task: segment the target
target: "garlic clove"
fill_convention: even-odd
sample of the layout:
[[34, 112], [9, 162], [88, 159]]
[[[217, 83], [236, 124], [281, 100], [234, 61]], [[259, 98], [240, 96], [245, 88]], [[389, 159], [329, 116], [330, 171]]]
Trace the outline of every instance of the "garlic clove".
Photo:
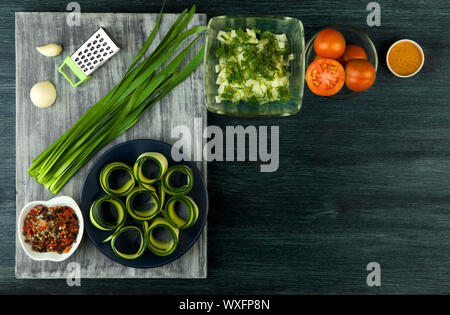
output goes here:
[[55, 102], [57, 95], [56, 89], [53, 84], [49, 81], [42, 81], [37, 83], [31, 88], [30, 92], [30, 96], [32, 103], [36, 106], [40, 108], [46, 108], [51, 106]]
[[62, 46], [58, 44], [52, 43], [47, 45], [36, 47], [36, 48], [41, 54], [45, 56], [50, 57], [56, 56], [60, 54], [62, 50]]

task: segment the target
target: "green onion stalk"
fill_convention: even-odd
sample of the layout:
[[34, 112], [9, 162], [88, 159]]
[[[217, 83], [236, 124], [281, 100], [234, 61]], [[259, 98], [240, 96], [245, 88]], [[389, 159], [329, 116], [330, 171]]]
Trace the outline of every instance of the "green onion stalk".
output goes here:
[[[182, 12], [154, 51], [144, 58], [143, 57], [156, 35], [160, 24], [165, 1], [164, 2], [155, 26], [144, 44], [121, 80], [112, 90], [95, 104], [66, 132], [35, 159], [28, 171], [29, 175], [33, 177], [37, 183], [42, 184], [53, 194], [57, 194], [70, 178], [92, 158], [101, 148], [133, 126], [144, 112], [157, 102], [191, 74], [202, 62], [205, 49], [204, 45], [197, 53], [184, 67], [180, 66], [189, 51], [201, 35], [199, 33], [206, 30], [206, 26], [199, 26], [186, 30], [187, 26], [195, 14], [195, 6]], [[177, 49], [189, 36], [197, 35], [181, 52], [176, 53]], [[168, 65], [163, 66], [167, 61]]]

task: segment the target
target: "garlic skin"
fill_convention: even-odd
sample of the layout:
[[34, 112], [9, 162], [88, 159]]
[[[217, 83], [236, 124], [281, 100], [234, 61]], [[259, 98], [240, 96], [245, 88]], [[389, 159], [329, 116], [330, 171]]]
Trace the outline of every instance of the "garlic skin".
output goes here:
[[58, 44], [52, 43], [50, 43], [50, 44], [42, 46], [36, 47], [37, 50], [43, 55], [48, 57], [52, 57], [56, 56], [60, 54], [62, 50], [62, 46]]
[[51, 106], [55, 102], [57, 95], [56, 89], [53, 84], [49, 81], [40, 81], [33, 86], [30, 91], [30, 96], [32, 103], [36, 106], [40, 108], [46, 108]]

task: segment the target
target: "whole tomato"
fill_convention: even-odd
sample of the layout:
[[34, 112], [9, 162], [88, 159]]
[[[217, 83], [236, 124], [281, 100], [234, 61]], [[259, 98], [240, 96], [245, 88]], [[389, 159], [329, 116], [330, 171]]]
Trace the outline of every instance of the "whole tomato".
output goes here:
[[348, 88], [353, 91], [362, 91], [366, 90], [372, 86], [375, 80], [376, 76], [376, 72], [374, 66], [369, 61], [360, 59], [353, 59], [348, 62], [345, 67], [346, 79], [345, 83]]
[[349, 61], [355, 59], [359, 59], [368, 60], [367, 55], [364, 49], [359, 46], [355, 45], [347, 45], [344, 54], [337, 60], [343, 65], [344, 65]]
[[343, 55], [345, 51], [346, 45], [345, 39], [341, 32], [334, 29], [328, 29], [323, 30], [318, 33], [314, 41], [314, 49], [317, 55], [326, 58], [337, 59]]

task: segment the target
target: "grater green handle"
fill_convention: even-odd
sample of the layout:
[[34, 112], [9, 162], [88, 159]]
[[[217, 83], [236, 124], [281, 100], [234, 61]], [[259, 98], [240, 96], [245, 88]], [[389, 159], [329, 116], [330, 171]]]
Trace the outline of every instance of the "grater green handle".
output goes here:
[[[70, 56], [67, 56], [61, 66], [57, 69], [69, 82], [73, 87], [77, 87], [79, 85], [83, 82], [90, 78], [90, 76], [85, 75], [83, 72], [72, 59]], [[68, 66], [73, 73], [77, 76], [79, 80], [75, 83], [70, 79], [66, 73], [62, 70], [64, 66]]]

